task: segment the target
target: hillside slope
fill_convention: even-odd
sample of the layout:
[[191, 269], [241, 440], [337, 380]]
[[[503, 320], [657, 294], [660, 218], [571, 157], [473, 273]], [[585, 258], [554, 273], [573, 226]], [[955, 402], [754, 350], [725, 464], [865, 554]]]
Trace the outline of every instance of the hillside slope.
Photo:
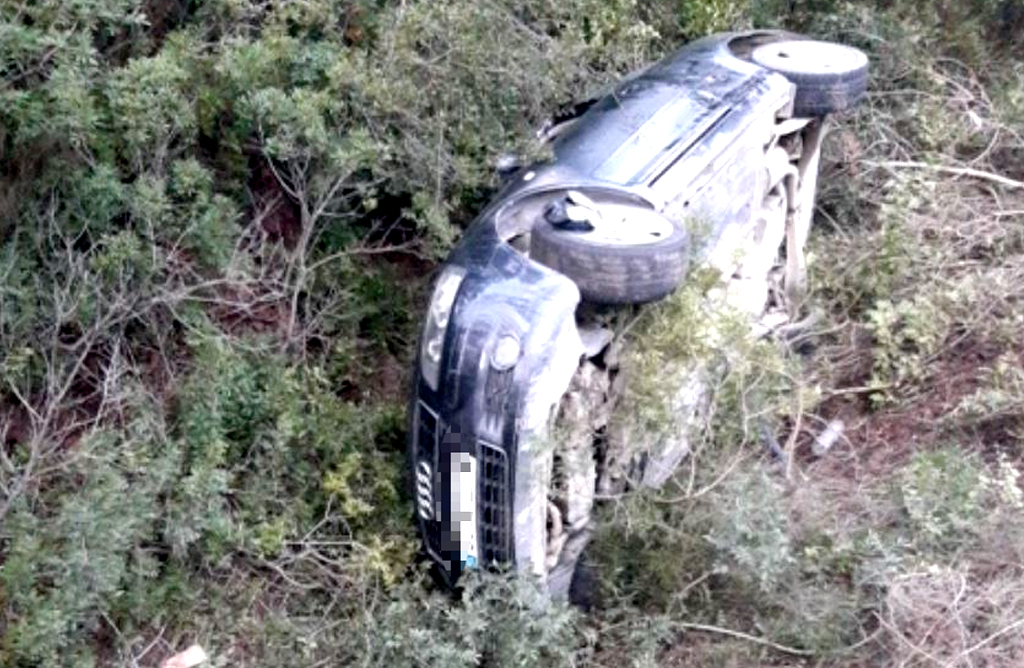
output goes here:
[[[1019, 0], [876, 2], [750, 0], [386, 1], [0, 0], [0, 666], [151, 666], [193, 643], [202, 644], [214, 665], [519, 666], [628, 665], [1015, 666], [1024, 650], [1024, 265], [1024, 7]], [[458, 601], [433, 590], [418, 563], [404, 478], [406, 374], [431, 272], [496, 185], [490, 164], [506, 149], [536, 156], [531, 133], [553, 112], [684, 41], [717, 29], [778, 24], [855, 45], [872, 55], [872, 90], [861, 109], [837, 120], [826, 149], [813, 246], [809, 328], [785, 345], [739, 344], [692, 463], [659, 494], [634, 494], [604, 505], [590, 561], [595, 582], [592, 608], [541, 608], [528, 584], [500, 574], [477, 579]], [[794, 457], [784, 470], [768, 459], [755, 424], [770, 423]], [[825, 455], [812, 454], [814, 436], [841, 419], [843, 435]], [[641, 314], [657, 326], [671, 301]]]

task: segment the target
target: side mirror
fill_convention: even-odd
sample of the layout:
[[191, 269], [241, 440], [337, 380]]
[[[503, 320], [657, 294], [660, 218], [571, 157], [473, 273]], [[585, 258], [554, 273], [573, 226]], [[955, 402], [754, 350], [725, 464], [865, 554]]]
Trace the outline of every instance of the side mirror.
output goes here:
[[499, 178], [500, 185], [504, 186], [519, 170], [522, 166], [521, 160], [519, 156], [513, 153], [501, 153], [495, 162], [495, 169]]

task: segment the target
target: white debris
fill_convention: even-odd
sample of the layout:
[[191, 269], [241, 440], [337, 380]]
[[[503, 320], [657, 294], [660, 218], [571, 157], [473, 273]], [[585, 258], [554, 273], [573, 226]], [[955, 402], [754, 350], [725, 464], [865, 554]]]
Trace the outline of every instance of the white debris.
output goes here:
[[836, 419], [829, 422], [824, 430], [816, 436], [812, 444], [812, 451], [814, 455], [820, 457], [826, 454], [841, 436], [845, 427], [843, 420]]
[[587, 358], [591, 358], [595, 357], [603, 351], [611, 342], [613, 338], [613, 332], [609, 329], [604, 327], [594, 326], [585, 327], [581, 326], [579, 329], [579, 334], [583, 347], [584, 353]]
[[185, 650], [168, 658], [161, 663], [161, 668], [193, 668], [208, 660], [207, 655], [201, 646], [197, 645], [193, 645]]

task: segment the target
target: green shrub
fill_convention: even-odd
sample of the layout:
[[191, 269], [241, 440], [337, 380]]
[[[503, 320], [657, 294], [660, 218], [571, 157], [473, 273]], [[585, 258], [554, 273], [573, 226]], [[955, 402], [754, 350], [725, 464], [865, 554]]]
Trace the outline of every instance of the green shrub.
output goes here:
[[721, 518], [712, 529], [707, 538], [722, 556], [723, 566], [736, 577], [751, 580], [756, 587], [765, 592], [776, 589], [784, 578], [792, 573], [795, 562], [789, 536], [788, 518], [780, 501], [779, 484], [763, 473], [739, 474], [730, 478], [717, 496]]
[[[991, 468], [951, 452], [917, 458], [895, 477], [896, 493], [866, 492], [880, 506], [858, 525], [833, 498], [816, 509], [833, 524], [789, 504], [794, 488], [753, 467], [763, 423], [773, 427], [817, 401], [800, 369], [771, 345], [738, 336], [726, 318], [717, 334], [685, 294], [645, 313], [636, 331], [653, 340], [628, 361], [648, 379], [673, 362], [708, 356], [718, 371], [709, 424], [696, 429], [694, 465], [665, 496], [638, 495], [606, 508], [594, 552], [609, 603], [585, 616], [558, 606], [542, 610], [528, 584], [500, 577], [471, 581], [461, 603], [430, 593], [413, 571], [415, 543], [402, 485], [405, 377], [429, 271], [496, 186], [490, 163], [506, 149], [538, 156], [531, 132], [561, 105], [587, 96], [679, 42], [717, 29], [783, 24], [863, 46], [874, 56], [869, 103], [844, 121], [827, 153], [845, 172], [823, 179], [820, 205], [843, 228], [818, 253], [821, 293], [861, 326], [873, 323], [876, 380], [922, 387], [950, 332], [967, 331], [987, 341], [1016, 342], [1014, 266], [1024, 238], [1012, 224], [979, 228], [932, 224], [952, 212], [976, 220], [948, 181], [860, 163], [898, 158], [933, 163], [970, 160], [988, 147], [992, 170], [1013, 171], [1012, 131], [1022, 120], [1019, 66], [1007, 62], [1021, 47], [1005, 40], [1014, 2], [921, 0], [909, 3], [579, 0], [475, 3], [365, 0], [149, 2], [130, 0], [0, 1], [0, 528], [0, 664], [21, 667], [152, 663], [196, 640], [220, 663], [250, 665], [435, 663], [439, 665], [657, 665], [686, 620], [728, 626], [814, 650], [820, 658], [860, 639], [858, 621], [877, 613], [894, 625], [911, 624], [903, 582], [941, 593], [952, 578], [912, 577], [920, 564], [969, 559], [980, 550], [1010, 572], [1020, 560], [1018, 470], [1005, 459]], [[1016, 414], [1017, 380], [1004, 368], [949, 415], [953, 431]], [[664, 386], [631, 384], [629, 417], [648, 427], [665, 424]], [[707, 657], [750, 664], [769, 651], [734, 639], [707, 641]], [[980, 614], [978, 642], [1006, 625], [997, 615]], [[1013, 611], [1013, 598], [972, 583], [972, 591]], [[996, 316], [981, 324], [969, 307], [983, 298]], [[924, 280], [937, 266], [947, 272], [945, 285]], [[880, 646], [899, 657], [895, 637]]]
[[108, 617], [122, 611], [134, 615], [139, 602], [126, 595], [128, 591], [145, 591], [148, 605], [159, 608], [169, 603], [153, 585], [159, 571], [160, 550], [156, 543], [164, 496], [171, 490], [179, 453], [165, 438], [164, 427], [151, 405], [140, 404], [140, 416], [122, 432], [100, 431], [82, 440], [63, 478], [50, 481], [50, 487], [31, 504], [19, 502], [5, 520], [4, 530], [8, 537], [0, 580], [6, 630], [0, 652], [6, 666], [64, 666], [91, 656], [91, 637], [112, 621]]

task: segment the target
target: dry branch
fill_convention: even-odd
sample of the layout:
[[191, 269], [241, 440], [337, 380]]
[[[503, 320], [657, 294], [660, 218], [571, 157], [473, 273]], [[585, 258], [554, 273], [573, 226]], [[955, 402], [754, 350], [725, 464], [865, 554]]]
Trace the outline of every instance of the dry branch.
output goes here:
[[880, 162], [870, 161], [864, 161], [866, 165], [885, 168], [892, 170], [903, 169], [916, 169], [927, 170], [954, 176], [963, 176], [982, 180], [998, 184], [1009, 188], [1024, 189], [1024, 182], [1020, 181], [992, 172], [971, 168], [942, 165], [911, 161], [884, 161]]

